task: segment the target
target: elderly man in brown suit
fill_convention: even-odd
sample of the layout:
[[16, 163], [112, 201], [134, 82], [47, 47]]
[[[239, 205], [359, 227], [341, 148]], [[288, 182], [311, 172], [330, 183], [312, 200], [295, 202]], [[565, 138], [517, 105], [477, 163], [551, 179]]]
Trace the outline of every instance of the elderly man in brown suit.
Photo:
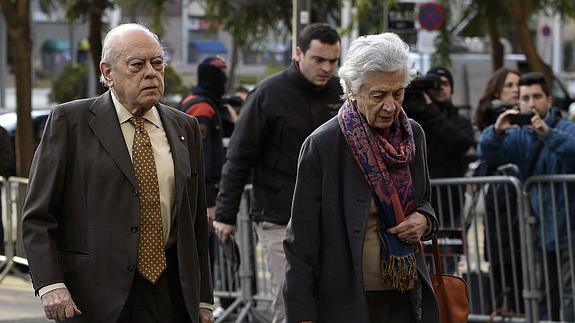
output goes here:
[[126, 24], [112, 29], [105, 38], [100, 66], [103, 81], [111, 90], [98, 97], [75, 101], [55, 107], [48, 120], [44, 134], [33, 161], [23, 217], [22, 232], [36, 293], [40, 296], [48, 319], [84, 322], [213, 322], [211, 307], [213, 303], [207, 244], [207, 221], [200, 133], [197, 120], [159, 102], [164, 90], [164, 56], [158, 37], [142, 25]]

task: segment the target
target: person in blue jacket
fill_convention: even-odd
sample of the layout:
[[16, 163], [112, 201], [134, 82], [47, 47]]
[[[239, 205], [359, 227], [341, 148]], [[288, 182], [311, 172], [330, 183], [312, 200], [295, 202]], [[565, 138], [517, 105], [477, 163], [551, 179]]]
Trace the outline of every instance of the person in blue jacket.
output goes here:
[[[550, 89], [544, 76], [536, 72], [530, 72], [521, 77], [519, 83], [520, 111], [512, 109], [504, 112], [498, 117], [494, 125], [485, 128], [479, 140], [478, 149], [479, 155], [491, 166], [497, 166], [507, 163], [513, 163], [518, 165], [522, 182], [532, 175], [547, 175], [575, 173], [575, 125], [572, 121], [562, 118], [560, 111], [553, 107]], [[568, 214], [575, 214], [575, 188], [569, 185], [565, 193], [565, 186], [558, 185], [554, 187], [556, 199], [553, 203], [544, 203], [540, 205], [539, 201], [551, 201], [551, 186], [543, 186], [541, 191], [536, 187], [531, 191], [530, 208], [538, 219], [536, 227], [537, 264], [546, 265], [549, 281], [549, 295], [542, 293], [542, 319], [559, 320], [560, 312], [564, 314], [563, 320], [574, 321], [572, 289], [572, 267], [570, 270], [569, 237], [575, 237], [575, 221], [566, 219]], [[520, 113], [524, 114], [530, 112], [534, 113], [526, 125], [518, 125], [513, 122], [513, 116]], [[563, 287], [563, 300], [559, 300], [559, 292]], [[562, 277], [561, 282], [556, 278]], [[544, 310], [549, 307], [550, 312]]]

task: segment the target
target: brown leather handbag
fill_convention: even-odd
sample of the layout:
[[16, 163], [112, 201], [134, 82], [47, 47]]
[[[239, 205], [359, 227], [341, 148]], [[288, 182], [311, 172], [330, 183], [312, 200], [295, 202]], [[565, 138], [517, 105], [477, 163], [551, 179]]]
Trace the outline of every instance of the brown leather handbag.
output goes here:
[[460, 277], [442, 273], [441, 262], [439, 255], [439, 249], [437, 239], [435, 236], [432, 240], [435, 268], [435, 273], [430, 274], [431, 279], [436, 297], [438, 302], [440, 314], [440, 323], [462, 323], [467, 322], [469, 308], [468, 305], [468, 287], [466, 281]]

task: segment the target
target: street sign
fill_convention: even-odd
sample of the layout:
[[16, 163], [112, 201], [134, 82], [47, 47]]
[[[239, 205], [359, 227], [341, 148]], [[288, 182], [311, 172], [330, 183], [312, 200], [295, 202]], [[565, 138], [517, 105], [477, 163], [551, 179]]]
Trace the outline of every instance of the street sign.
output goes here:
[[395, 32], [399, 30], [406, 30], [411, 31], [415, 29], [415, 5], [412, 3], [398, 3], [390, 8], [388, 12], [388, 29]]
[[434, 31], [438, 30], [442, 28], [445, 22], [445, 15], [442, 8], [439, 4], [428, 2], [420, 5], [419, 11], [418, 20], [422, 28], [429, 31]]
[[547, 37], [551, 35], [552, 31], [550, 26], [549, 25], [545, 25], [544, 27], [543, 25], [542, 32], [543, 36]]

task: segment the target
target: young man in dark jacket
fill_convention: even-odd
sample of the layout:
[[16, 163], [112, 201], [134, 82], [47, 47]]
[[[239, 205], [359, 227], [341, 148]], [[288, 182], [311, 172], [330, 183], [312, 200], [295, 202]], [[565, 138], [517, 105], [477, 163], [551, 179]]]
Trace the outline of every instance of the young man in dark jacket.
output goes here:
[[244, 187], [253, 170], [253, 201], [251, 213], [254, 220], [257, 224], [258, 237], [264, 249], [272, 279], [274, 323], [284, 321], [284, 309], [281, 289], [284, 281], [285, 257], [282, 244], [285, 234], [285, 229], [290, 217], [291, 205], [295, 182], [298, 156], [303, 140], [319, 126], [336, 114], [341, 104], [342, 93], [338, 78], [333, 75], [337, 67], [340, 53], [340, 41], [337, 32], [327, 24], [312, 24], [303, 29], [298, 39], [295, 59], [288, 69], [265, 80], [249, 95], [230, 141], [220, 184], [220, 189], [216, 203], [216, 219], [214, 223], [215, 232], [221, 240], [225, 240], [235, 232], [236, 216]]

